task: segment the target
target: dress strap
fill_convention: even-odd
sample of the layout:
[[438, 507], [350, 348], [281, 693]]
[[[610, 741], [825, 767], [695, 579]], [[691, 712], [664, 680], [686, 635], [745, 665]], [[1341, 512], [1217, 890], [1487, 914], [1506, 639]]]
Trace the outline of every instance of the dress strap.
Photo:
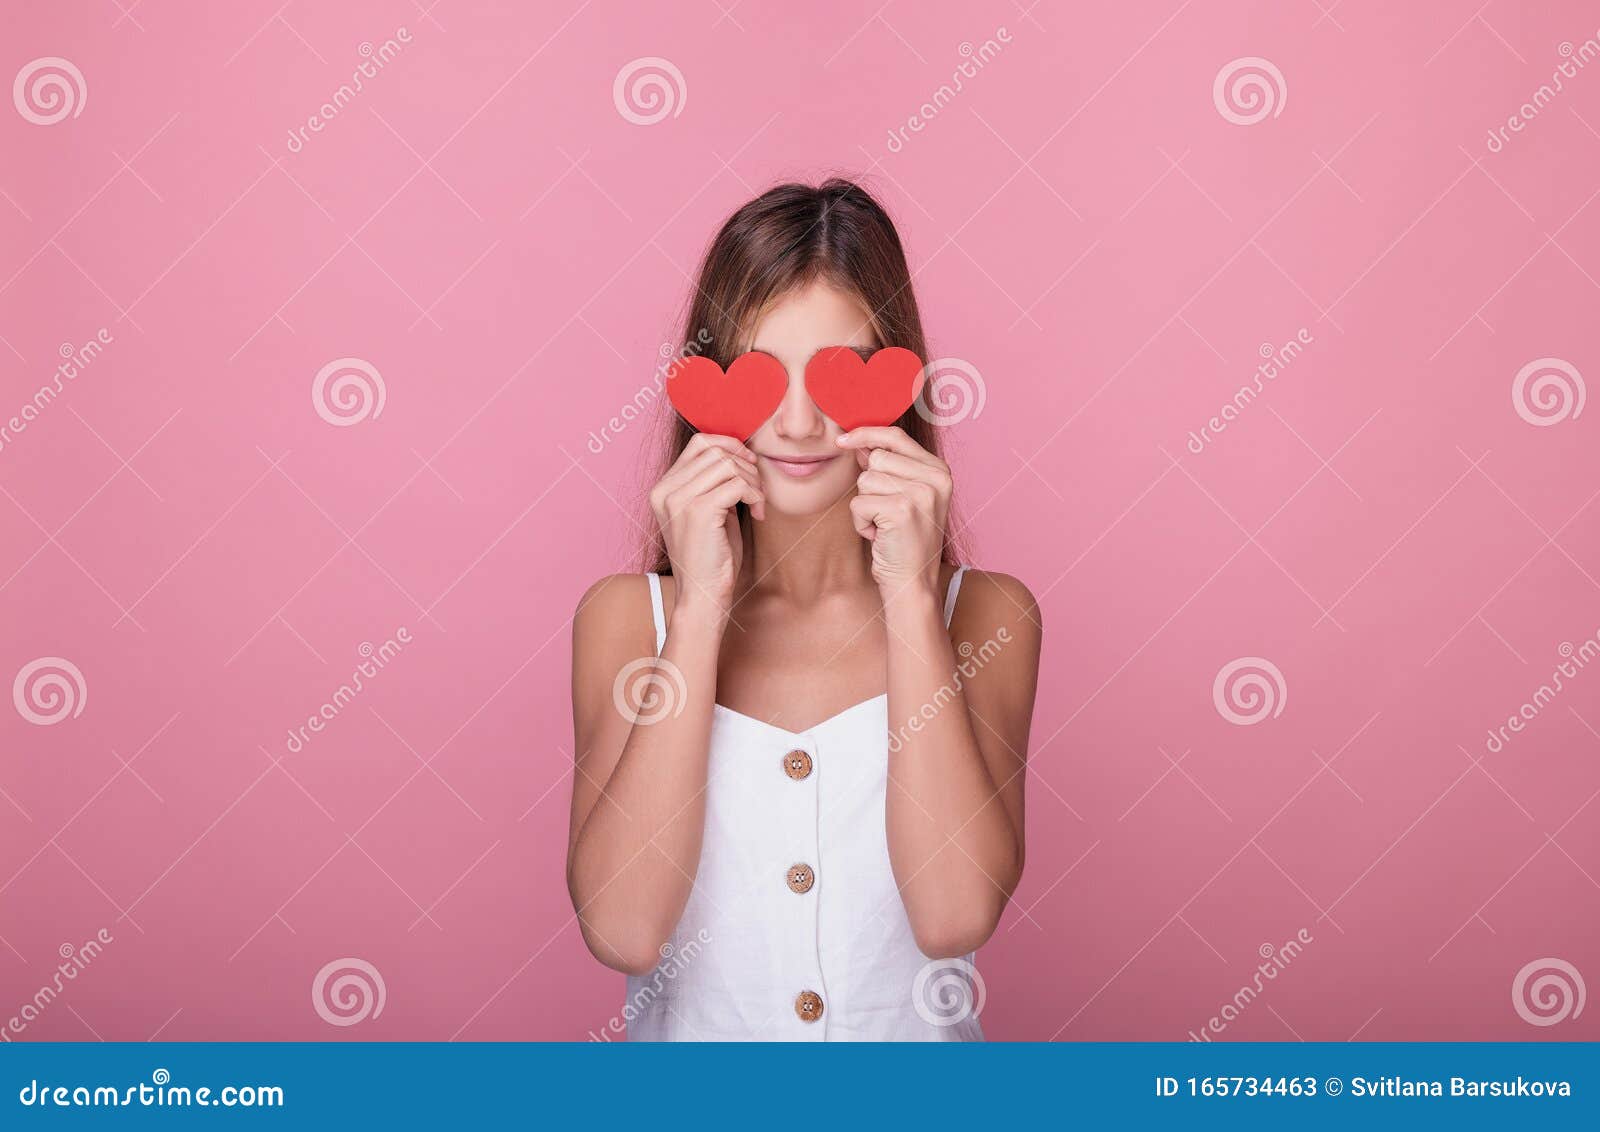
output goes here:
[[[667, 634], [660, 578], [658, 574], [652, 572], [646, 575], [651, 595], [652, 613], [656, 636], [656, 651], [659, 656], [664, 645]], [[953, 603], [953, 590], [951, 599]]]
[[952, 575], [948, 587], [944, 608], [944, 620], [947, 630], [951, 623], [963, 577], [968, 568], [967, 566], [958, 566]]

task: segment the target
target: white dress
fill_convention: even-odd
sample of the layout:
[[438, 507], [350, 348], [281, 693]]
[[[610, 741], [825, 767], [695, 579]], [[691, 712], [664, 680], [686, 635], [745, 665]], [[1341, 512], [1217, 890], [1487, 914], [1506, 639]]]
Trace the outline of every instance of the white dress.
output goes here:
[[[888, 749], [887, 695], [881, 695], [850, 707], [804, 732], [791, 732], [717, 705], [711, 727], [704, 834], [699, 867], [683, 914], [653, 973], [628, 979], [623, 1013], [630, 1040], [815, 1041], [982, 1041], [978, 1016], [984, 994], [970, 954], [962, 959], [930, 960], [918, 950], [891, 868], [885, 826]], [[659, 652], [667, 636], [659, 577], [648, 576]], [[951, 578], [944, 611], [948, 627], [965, 567]]]

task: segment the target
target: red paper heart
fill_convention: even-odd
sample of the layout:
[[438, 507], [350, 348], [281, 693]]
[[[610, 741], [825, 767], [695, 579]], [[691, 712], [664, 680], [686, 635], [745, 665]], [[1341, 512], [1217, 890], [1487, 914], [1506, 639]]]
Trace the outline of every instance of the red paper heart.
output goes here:
[[787, 374], [781, 363], [768, 353], [750, 352], [736, 358], [725, 373], [715, 361], [702, 356], [685, 357], [674, 364], [666, 382], [668, 396], [676, 410], [699, 431], [732, 437], [740, 441], [748, 440], [777, 409], [787, 388]]
[[845, 431], [867, 426], [890, 425], [900, 418], [920, 393], [924, 379], [923, 364], [914, 352], [897, 346], [878, 349], [865, 363], [854, 349], [847, 347], [829, 347], [818, 352], [807, 365], [805, 377], [807, 391], [819, 408]]

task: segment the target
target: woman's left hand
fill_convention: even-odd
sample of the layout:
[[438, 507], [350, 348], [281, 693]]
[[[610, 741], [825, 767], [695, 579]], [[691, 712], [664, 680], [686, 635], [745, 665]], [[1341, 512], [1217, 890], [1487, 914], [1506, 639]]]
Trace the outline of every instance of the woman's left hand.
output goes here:
[[917, 444], [899, 427], [862, 427], [838, 438], [839, 446], [855, 450], [862, 469], [850, 507], [856, 531], [873, 544], [871, 572], [886, 599], [914, 586], [925, 585], [929, 593], [936, 593], [952, 485], [951, 471], [944, 462]]

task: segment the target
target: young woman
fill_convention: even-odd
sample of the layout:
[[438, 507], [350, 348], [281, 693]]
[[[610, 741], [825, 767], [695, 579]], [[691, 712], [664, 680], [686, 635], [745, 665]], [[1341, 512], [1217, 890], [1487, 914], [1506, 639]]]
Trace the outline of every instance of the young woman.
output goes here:
[[568, 884], [587, 944], [600, 961], [629, 975], [628, 1035], [635, 1040], [980, 1040], [970, 955], [990, 937], [1022, 873], [1024, 770], [1042, 630], [1034, 597], [1015, 578], [956, 566], [948, 525], [952, 481], [932, 425], [913, 408], [894, 425], [842, 432], [805, 391], [805, 365], [823, 347], [903, 347], [928, 358], [902, 246], [888, 215], [859, 185], [834, 179], [820, 186], [780, 185], [739, 209], [715, 237], [701, 269], [683, 338], [725, 367], [746, 350], [764, 351], [783, 363], [789, 383], [776, 411], [745, 444], [676, 424], [670, 463], [649, 496], [659, 533], [650, 574], [608, 576], [585, 593], [574, 621], [573, 683], [576, 754]]

